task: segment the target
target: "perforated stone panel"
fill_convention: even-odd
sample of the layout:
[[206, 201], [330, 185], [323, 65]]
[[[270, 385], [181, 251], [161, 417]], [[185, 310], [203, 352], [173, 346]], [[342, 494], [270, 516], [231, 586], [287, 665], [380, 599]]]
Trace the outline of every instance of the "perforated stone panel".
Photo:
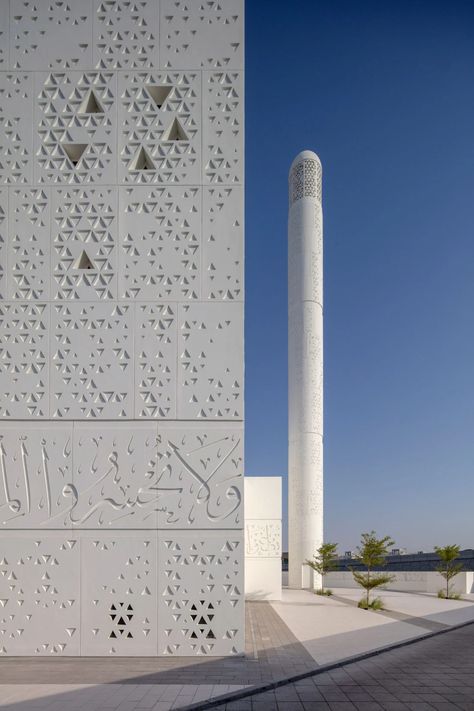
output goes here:
[[158, 66], [158, 9], [159, 3], [155, 0], [94, 0], [95, 15], [94, 20], [94, 65], [98, 68], [124, 69], [131, 68], [144, 68]]
[[53, 280], [51, 292], [54, 299], [59, 300], [64, 299], [83, 300], [112, 299], [117, 297], [117, 252], [116, 245], [117, 223], [117, 188], [86, 188], [84, 189], [62, 189], [53, 191], [53, 214], [52, 237], [53, 242], [52, 269]]
[[129, 304], [105, 303], [73, 303], [52, 305], [51, 326], [53, 336], [51, 384], [52, 393], [51, 412], [53, 418], [81, 419], [102, 417], [114, 419], [133, 416], [133, 336], [132, 332], [133, 310]]
[[43, 303], [12, 303], [0, 302], [0, 413], [3, 418], [32, 419], [49, 416], [49, 313], [48, 306]]
[[34, 70], [41, 68], [53, 69], [58, 68], [72, 69], [91, 66], [92, 58], [91, 36], [92, 32], [92, 23], [91, 0], [58, 0], [54, 2], [50, 0], [11, 0], [10, 34], [11, 40], [11, 61], [15, 68]]
[[[119, 74], [119, 124], [121, 128], [119, 152], [120, 156], [119, 181], [127, 183], [177, 183], [192, 184], [200, 182], [201, 114], [201, 72], [191, 71], [186, 73], [166, 72], [125, 72]], [[168, 138], [170, 129], [176, 126], [176, 120], [183, 134], [177, 139]], [[168, 87], [170, 91], [165, 100], [155, 94], [154, 88]], [[146, 165], [137, 167], [136, 163], [144, 154], [147, 159]]]
[[50, 291], [50, 194], [48, 188], [33, 189], [10, 189], [10, 233], [8, 263], [9, 267], [9, 286], [8, 290], [10, 298], [25, 300], [48, 299]]
[[0, 70], [2, 70], [6, 67], [8, 67], [9, 61], [9, 2], [5, 1], [0, 4]]
[[2, 535], [2, 548], [0, 556], [0, 653], [11, 655], [60, 655], [73, 656], [79, 654], [80, 629], [79, 579], [79, 545], [74, 536], [65, 532], [57, 533], [40, 531], [33, 534], [16, 532], [13, 536]]
[[243, 182], [243, 161], [242, 142], [243, 120], [243, 75], [239, 72], [224, 71], [220, 72], [203, 72], [203, 182], [230, 185]]
[[8, 189], [0, 189], [0, 299], [5, 298], [6, 292], [7, 255], [8, 235]]
[[0, 113], [0, 181], [7, 184], [24, 183], [31, 183], [33, 178], [33, 144], [31, 126], [31, 114], [33, 107], [33, 75], [22, 72], [5, 71], [0, 73], [0, 102], [2, 109]]
[[98, 531], [81, 537], [81, 556], [82, 572], [81, 589], [82, 603], [81, 626], [81, 651], [83, 655], [156, 655], [157, 613], [157, 589], [156, 584], [157, 564], [156, 533], [147, 534], [142, 532], [121, 534], [115, 532], [113, 536], [107, 536]]
[[36, 119], [37, 129], [35, 139], [36, 160], [35, 167], [35, 180], [40, 183], [94, 183], [107, 184], [116, 182], [116, 73], [108, 71], [95, 72], [36, 73]]
[[244, 651], [243, 618], [243, 546], [242, 533], [181, 532], [176, 531], [168, 535], [159, 533], [158, 615], [160, 622], [158, 637], [158, 653], [166, 655], [206, 655], [213, 656], [238, 654]]
[[243, 226], [243, 188], [223, 186], [204, 189], [203, 214], [203, 234], [205, 240], [203, 246], [203, 299], [222, 300], [241, 300], [243, 295], [243, 257], [244, 245], [241, 237]]
[[241, 69], [243, 62], [243, 10], [241, 0], [212, 0], [208, 2], [180, 0], [161, 0], [161, 58], [164, 66], [182, 69], [190, 67], [215, 68], [223, 67]]
[[179, 327], [178, 338], [179, 360], [178, 387], [178, 418], [183, 419], [209, 418], [234, 419], [242, 419], [243, 343], [243, 311], [241, 303], [180, 304], [179, 309]]
[[120, 279], [120, 297], [128, 299], [173, 300], [198, 299], [200, 295], [201, 263], [201, 189], [197, 187], [134, 187], [120, 189], [121, 266]]

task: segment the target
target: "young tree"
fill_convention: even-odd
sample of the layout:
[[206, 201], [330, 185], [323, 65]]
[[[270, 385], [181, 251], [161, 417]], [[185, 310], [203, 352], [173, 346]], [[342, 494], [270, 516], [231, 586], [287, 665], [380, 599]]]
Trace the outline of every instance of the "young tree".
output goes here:
[[363, 572], [351, 569], [355, 580], [366, 592], [366, 597], [359, 602], [359, 606], [367, 609], [370, 607], [378, 607], [382, 604], [376, 599], [370, 602], [370, 591], [392, 581], [394, 576], [387, 574], [373, 572], [374, 568], [386, 565], [386, 557], [390, 547], [394, 545], [394, 542], [389, 535], [382, 538], [377, 538], [376, 531], [361, 534], [361, 544], [357, 549], [356, 559], [360, 561], [367, 569]]
[[454, 563], [460, 553], [460, 547], [456, 545], [448, 545], [444, 547], [435, 547], [434, 549], [441, 561], [441, 564], [435, 568], [446, 580], [446, 589], [445, 598], [447, 599], [451, 596], [450, 585], [450, 580], [463, 570], [463, 566], [462, 563]]
[[336, 555], [337, 547], [338, 543], [323, 543], [317, 550], [313, 557], [313, 560], [307, 560], [306, 564], [321, 575], [321, 588], [319, 592], [324, 595], [325, 594], [324, 587], [324, 576], [337, 568]]

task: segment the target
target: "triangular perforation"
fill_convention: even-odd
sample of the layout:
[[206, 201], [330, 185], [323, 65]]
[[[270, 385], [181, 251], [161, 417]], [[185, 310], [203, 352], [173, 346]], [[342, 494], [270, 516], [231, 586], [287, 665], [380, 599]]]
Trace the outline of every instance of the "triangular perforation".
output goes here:
[[135, 156], [133, 160], [130, 165], [130, 170], [138, 170], [142, 171], [147, 170], [155, 170], [155, 166], [152, 160], [149, 155], [143, 147], [141, 147]]
[[147, 91], [153, 100], [157, 107], [161, 109], [169, 95], [173, 87], [172, 86], [154, 85], [146, 85]]
[[79, 114], [94, 114], [103, 113], [105, 112], [92, 89], [84, 99], [79, 109]]
[[65, 153], [73, 165], [77, 165], [81, 159], [87, 147], [87, 144], [71, 143], [61, 143], [61, 147], [62, 147]]
[[187, 141], [188, 139], [187, 135], [184, 130], [178, 118], [175, 118], [167, 130], [163, 133], [162, 140], [167, 141]]
[[96, 268], [94, 264], [87, 254], [84, 249], [81, 254], [73, 264], [73, 269], [80, 270], [91, 270]]

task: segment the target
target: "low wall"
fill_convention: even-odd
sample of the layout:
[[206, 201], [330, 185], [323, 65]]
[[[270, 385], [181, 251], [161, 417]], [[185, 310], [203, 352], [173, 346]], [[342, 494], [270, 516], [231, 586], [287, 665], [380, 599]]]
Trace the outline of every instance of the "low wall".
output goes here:
[[[445, 581], [439, 573], [432, 571], [407, 571], [403, 572], [390, 573], [395, 577], [392, 582], [382, 588], [397, 591], [436, 593], [446, 585]], [[342, 572], [333, 572], [325, 576], [324, 583], [326, 587], [330, 587], [355, 588], [359, 587], [355, 582], [351, 571], [344, 571]], [[451, 588], [455, 593], [464, 594], [474, 592], [474, 572], [469, 571], [460, 573], [451, 580]]]
[[282, 514], [281, 477], [254, 477], [246, 476], [244, 479], [245, 493], [244, 497], [245, 507], [245, 594], [247, 599], [281, 600], [281, 522]]

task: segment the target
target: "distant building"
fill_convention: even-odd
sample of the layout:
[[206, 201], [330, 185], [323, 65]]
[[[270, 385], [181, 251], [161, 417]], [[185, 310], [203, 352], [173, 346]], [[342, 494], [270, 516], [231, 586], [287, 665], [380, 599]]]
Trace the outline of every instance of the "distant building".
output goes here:
[[[387, 564], [382, 569], [393, 572], [422, 571], [434, 571], [440, 560], [438, 555], [434, 552], [425, 553], [421, 551], [416, 553], [407, 553], [402, 549], [393, 549], [391, 553], [387, 556]], [[351, 568], [356, 569], [364, 569], [363, 565], [353, 558], [351, 552], [347, 551], [344, 556], [337, 559], [337, 571], [345, 571]], [[474, 549], [466, 549], [461, 551], [457, 561], [462, 564], [465, 571], [474, 571]]]

